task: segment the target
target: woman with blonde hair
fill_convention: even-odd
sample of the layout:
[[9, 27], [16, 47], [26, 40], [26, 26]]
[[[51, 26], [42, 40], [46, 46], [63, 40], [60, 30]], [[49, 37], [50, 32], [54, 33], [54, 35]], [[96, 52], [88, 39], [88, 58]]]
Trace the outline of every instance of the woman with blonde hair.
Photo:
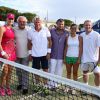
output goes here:
[[[14, 32], [12, 28], [12, 24], [14, 23], [14, 14], [10, 13], [8, 15], [7, 13], [7, 17], [6, 21], [7, 19], [7, 24], [5, 25], [0, 27], [0, 57], [11, 61], [15, 61], [16, 59], [15, 46], [14, 39], [15, 35], [14, 37]], [[12, 69], [11, 65], [5, 64], [4, 64], [2, 73], [1, 78], [0, 94], [1, 96], [5, 96], [5, 94], [10, 95], [12, 94], [12, 92], [10, 88], [10, 81], [11, 77]]]

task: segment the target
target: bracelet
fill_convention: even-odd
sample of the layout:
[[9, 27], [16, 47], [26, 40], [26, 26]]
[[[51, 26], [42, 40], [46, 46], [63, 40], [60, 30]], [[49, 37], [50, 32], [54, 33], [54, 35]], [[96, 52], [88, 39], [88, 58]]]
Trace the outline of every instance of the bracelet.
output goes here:
[[3, 56], [7, 53], [5, 51], [1, 51], [1, 55]]
[[51, 48], [48, 48], [47, 53], [51, 53]]
[[32, 50], [30, 50], [28, 51], [29, 55], [32, 54]]

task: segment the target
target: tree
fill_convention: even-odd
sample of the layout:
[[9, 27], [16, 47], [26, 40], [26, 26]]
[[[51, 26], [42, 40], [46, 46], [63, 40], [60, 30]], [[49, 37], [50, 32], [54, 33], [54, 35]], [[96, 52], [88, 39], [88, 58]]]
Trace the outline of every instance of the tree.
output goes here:
[[12, 13], [16, 15], [17, 12], [18, 14], [18, 10], [12, 9], [7, 7], [1, 6], [0, 9], [0, 16], [1, 16], [0, 20], [5, 21], [6, 19], [7, 12], [8, 13]]
[[22, 13], [23, 17], [24, 15], [28, 20], [28, 22], [32, 22], [32, 19], [37, 15], [32, 13], [26, 12], [28, 13]]
[[79, 30], [83, 28], [84, 26], [84, 24], [79, 24]]
[[67, 27], [72, 26], [70, 25], [74, 23], [74, 22], [70, 20], [66, 19], [64, 19], [65, 25], [65, 26], [69, 26]]
[[6, 19], [7, 12], [8, 13], [13, 13], [15, 16], [15, 21], [16, 23], [16, 19], [19, 17], [17, 16], [25, 16], [28, 20], [28, 22], [32, 22], [32, 19], [37, 15], [35, 14], [27, 12], [25, 13], [18, 12], [18, 10], [12, 9], [7, 7], [1, 6], [0, 9], [0, 19], [1, 21], [5, 21]]

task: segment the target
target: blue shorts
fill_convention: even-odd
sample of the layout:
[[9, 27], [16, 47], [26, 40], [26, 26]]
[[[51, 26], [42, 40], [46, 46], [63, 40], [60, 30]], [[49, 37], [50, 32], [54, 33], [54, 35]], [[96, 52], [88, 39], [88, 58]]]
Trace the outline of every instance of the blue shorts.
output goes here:
[[44, 69], [48, 69], [48, 59], [47, 61], [46, 56], [41, 56], [43, 57], [31, 57], [33, 58], [32, 67], [33, 68], [38, 69], [42, 69], [40, 68]]

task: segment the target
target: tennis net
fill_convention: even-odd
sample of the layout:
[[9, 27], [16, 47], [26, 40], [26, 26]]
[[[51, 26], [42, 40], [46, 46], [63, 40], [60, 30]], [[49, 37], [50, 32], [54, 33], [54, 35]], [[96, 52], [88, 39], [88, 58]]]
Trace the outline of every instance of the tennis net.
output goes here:
[[[55, 75], [41, 71], [41, 70], [34, 69], [30, 67], [26, 66], [10, 61], [0, 58], [0, 62], [2, 62], [4, 64], [8, 64], [13, 66], [13, 70], [11, 76], [10, 86], [13, 93], [11, 96], [6, 95], [4, 96], [0, 96], [0, 100], [100, 100], [100, 89], [92, 86], [86, 85], [82, 83], [75, 81], [67, 79], [66, 78]], [[22, 90], [18, 90], [19, 81], [18, 80], [18, 76], [17, 74], [21, 75], [20, 76], [20, 78], [23, 73], [26, 79], [24, 81], [23, 85], [25, 84], [25, 86], [23, 86], [24, 87], [26, 86], [28, 89], [28, 94], [24, 95], [22, 94]], [[0, 71], [0, 75], [1, 77], [2, 73], [3, 68], [1, 68]], [[20, 70], [18, 73], [17, 70]], [[26, 84], [25, 82], [27, 82], [27, 86]], [[1, 82], [1, 78], [0, 80]]]

